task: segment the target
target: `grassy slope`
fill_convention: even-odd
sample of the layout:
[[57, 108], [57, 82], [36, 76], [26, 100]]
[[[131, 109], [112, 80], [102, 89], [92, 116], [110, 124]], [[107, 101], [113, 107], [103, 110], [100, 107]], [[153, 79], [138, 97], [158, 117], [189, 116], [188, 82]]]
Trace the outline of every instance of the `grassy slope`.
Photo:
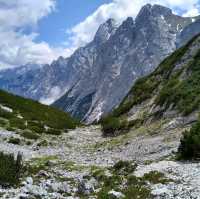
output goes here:
[[67, 129], [72, 129], [76, 127], [78, 123], [78, 122], [73, 119], [66, 113], [60, 111], [54, 108], [44, 105], [40, 104], [40, 103], [35, 101], [10, 94], [4, 91], [0, 90], [0, 105], [6, 107], [7, 107], [13, 110], [13, 112], [9, 112], [4, 109], [0, 107], [0, 126], [5, 126], [10, 129], [28, 129], [37, 133], [42, 133], [48, 129], [49, 134], [53, 131], [59, 131]]

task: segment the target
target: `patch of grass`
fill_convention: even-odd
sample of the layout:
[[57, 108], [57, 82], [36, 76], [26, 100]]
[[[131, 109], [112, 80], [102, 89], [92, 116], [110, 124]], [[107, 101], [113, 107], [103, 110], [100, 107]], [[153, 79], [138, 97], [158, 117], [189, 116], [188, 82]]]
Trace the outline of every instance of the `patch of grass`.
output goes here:
[[38, 158], [34, 158], [29, 161], [26, 167], [27, 175], [34, 175], [38, 173], [39, 171], [44, 170], [48, 170], [48, 168], [50, 165], [49, 166], [49, 161], [58, 160], [57, 156], [43, 156], [45, 157]]
[[96, 180], [100, 182], [104, 182], [106, 180], [107, 176], [105, 174], [105, 170], [101, 169], [96, 169], [92, 171], [92, 175]]
[[63, 169], [66, 169], [68, 171], [81, 171], [89, 168], [89, 166], [78, 164], [74, 163], [76, 162], [70, 161], [65, 162], [59, 163], [62, 164]]
[[14, 117], [9, 120], [10, 127], [24, 130], [26, 128], [25, 123], [22, 119], [16, 118]]
[[125, 161], [118, 161], [114, 166], [107, 168], [98, 168], [91, 169], [92, 173], [92, 177], [93, 177], [98, 181], [99, 191], [97, 194], [97, 199], [111, 199], [115, 196], [113, 196], [108, 193], [112, 190], [114, 190], [123, 194], [125, 199], [149, 199], [153, 198], [151, 194], [151, 191], [144, 179], [142, 178], [137, 177], [132, 174], [135, 170], [137, 165], [133, 162]]
[[7, 127], [8, 124], [8, 120], [3, 118], [0, 118], [0, 127]]
[[5, 154], [1, 152], [0, 153], [0, 184], [3, 186], [13, 186], [18, 184], [19, 183], [19, 179], [22, 173], [23, 166], [22, 163], [22, 157], [20, 153], [15, 160], [15, 158], [13, 154]]
[[165, 184], [171, 181], [171, 180], [166, 178], [164, 174], [157, 171], [152, 171], [148, 173], [143, 176], [142, 179], [143, 181], [147, 181], [153, 184], [157, 184], [162, 183], [160, 184]]
[[137, 166], [138, 165], [134, 163], [129, 161], [120, 161], [116, 163], [112, 168], [112, 169], [114, 172], [115, 173], [122, 175], [129, 175], [129, 174], [134, 172]]
[[124, 190], [123, 191], [124, 196], [125, 194], [125, 199], [153, 199], [153, 196], [151, 194], [151, 190], [148, 188], [144, 186], [130, 186], [128, 187]]
[[46, 134], [54, 135], [58, 135], [58, 136], [62, 134], [62, 131], [57, 129], [48, 129], [46, 132]]

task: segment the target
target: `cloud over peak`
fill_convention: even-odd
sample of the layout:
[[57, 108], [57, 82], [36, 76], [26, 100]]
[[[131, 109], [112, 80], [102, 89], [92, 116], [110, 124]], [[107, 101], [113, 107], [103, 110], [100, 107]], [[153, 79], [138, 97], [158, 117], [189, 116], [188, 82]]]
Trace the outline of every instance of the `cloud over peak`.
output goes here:
[[89, 16], [83, 21], [75, 26], [71, 29], [66, 31], [71, 34], [70, 41], [71, 39], [71, 44], [75, 47], [82, 46], [86, 43], [91, 41], [100, 24], [104, 22], [109, 18], [113, 18], [119, 22], [120, 22], [130, 16], [134, 18], [135, 18], [142, 6], [149, 3], [152, 4], [158, 4], [171, 8], [174, 12], [182, 15], [186, 17], [187, 16], [195, 16], [199, 14], [199, 1], [197, 0], [141, 0], [113, 0], [113, 2], [111, 3], [105, 4], [101, 6], [93, 13]]

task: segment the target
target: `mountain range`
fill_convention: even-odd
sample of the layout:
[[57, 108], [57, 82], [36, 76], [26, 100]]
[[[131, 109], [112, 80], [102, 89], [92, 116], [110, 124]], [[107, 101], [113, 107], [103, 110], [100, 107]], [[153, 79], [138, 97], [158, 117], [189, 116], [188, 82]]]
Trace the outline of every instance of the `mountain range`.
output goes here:
[[177, 49], [189, 41], [200, 29], [200, 22], [199, 17], [186, 18], [173, 14], [171, 10], [163, 6], [146, 4], [140, 11], [135, 20], [129, 17], [119, 25], [114, 19], [110, 19], [100, 26], [93, 40], [84, 47], [78, 48], [70, 58], [60, 58], [49, 65], [40, 66], [31, 64], [13, 69], [8, 69], [0, 72], [0, 88], [22, 96], [34, 99], [49, 104], [53, 103], [53, 106], [70, 113], [73, 116], [87, 123], [91, 123], [98, 120], [118, 106], [130, 90], [137, 79], [151, 73], [160, 63], [165, 58]]

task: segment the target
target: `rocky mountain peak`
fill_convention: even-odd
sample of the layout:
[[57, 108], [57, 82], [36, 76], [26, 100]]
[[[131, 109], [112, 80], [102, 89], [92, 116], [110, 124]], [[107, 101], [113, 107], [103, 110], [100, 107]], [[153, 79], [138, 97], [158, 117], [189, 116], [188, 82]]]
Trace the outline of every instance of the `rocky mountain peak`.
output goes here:
[[118, 26], [116, 21], [113, 19], [111, 18], [109, 19], [104, 23], [100, 25], [99, 29], [98, 29], [94, 39], [95, 41], [95, 42], [99, 43], [103, 43], [107, 41], [110, 37], [110, 36], [114, 34]]
[[122, 24], [120, 27], [120, 29], [124, 29], [122, 30], [127, 29], [132, 29], [134, 26], [134, 21], [132, 17], [128, 17]]
[[155, 4], [155, 6], [154, 4], [151, 8], [152, 13], [154, 14], [166, 16], [169, 16], [173, 14], [171, 9], [168, 8], [160, 5]]
[[142, 21], [146, 20], [151, 17], [161, 17], [159, 16], [166, 17], [172, 15], [172, 10], [166, 7], [159, 5], [155, 4], [155, 5], [148, 4], [144, 6], [143, 6], [140, 11], [137, 17], [136, 18], [136, 22], [144, 22]]

